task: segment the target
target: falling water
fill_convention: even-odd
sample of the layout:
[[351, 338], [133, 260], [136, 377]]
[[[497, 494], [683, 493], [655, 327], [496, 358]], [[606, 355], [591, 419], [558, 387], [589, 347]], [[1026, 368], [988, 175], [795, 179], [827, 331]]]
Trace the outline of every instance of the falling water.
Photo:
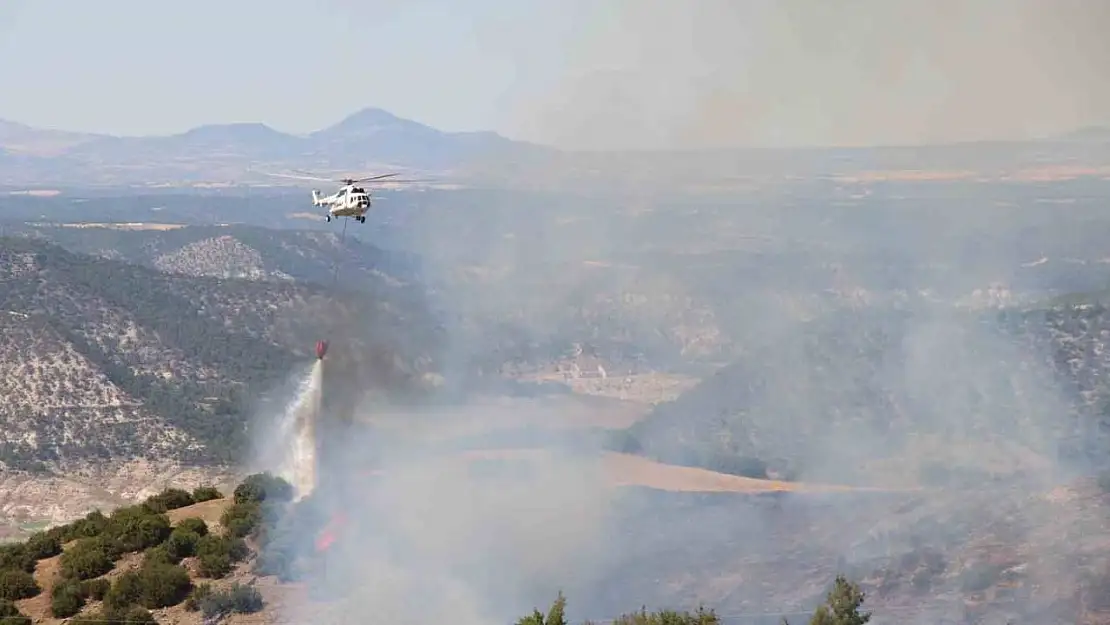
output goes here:
[[316, 360], [311, 369], [301, 382], [294, 397], [287, 405], [276, 425], [277, 429], [274, 443], [278, 448], [273, 457], [274, 463], [273, 472], [293, 484], [296, 499], [300, 500], [312, 492], [316, 484], [316, 419], [319, 411], [323, 368], [323, 360]]

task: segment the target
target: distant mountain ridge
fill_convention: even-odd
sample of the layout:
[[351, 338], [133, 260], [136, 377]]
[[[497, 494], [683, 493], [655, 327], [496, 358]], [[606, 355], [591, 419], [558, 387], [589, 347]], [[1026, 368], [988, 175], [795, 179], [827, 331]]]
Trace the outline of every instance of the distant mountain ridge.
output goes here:
[[[168, 182], [221, 182], [261, 181], [253, 168], [310, 168], [325, 173], [385, 169], [398, 169], [449, 174], [461, 166], [491, 160], [514, 160], [534, 158], [549, 153], [554, 149], [506, 138], [494, 132], [445, 132], [376, 108], [365, 108], [330, 126], [303, 136], [282, 132], [262, 123], [206, 124], [175, 135], [133, 137], [39, 129], [15, 122], [0, 120], [0, 158], [20, 160], [20, 170], [0, 172], [0, 185], [49, 184], [51, 180], [95, 184], [134, 184]], [[280, 179], [265, 179], [277, 185]]]
[[270, 170], [304, 169], [335, 175], [398, 169], [414, 174], [432, 174], [443, 183], [556, 188], [625, 185], [637, 189], [666, 176], [665, 188], [673, 190], [675, 170], [682, 171], [682, 184], [693, 187], [747, 180], [782, 181], [793, 176], [815, 177], [896, 171], [933, 171], [935, 180], [1006, 176], [1009, 172], [1060, 166], [1087, 169], [1074, 175], [1102, 175], [1110, 166], [1110, 132], [1105, 128], [1085, 128], [1043, 140], [970, 142], [965, 144], [860, 148], [821, 148], [574, 152], [507, 138], [493, 131], [448, 132], [369, 106], [325, 128], [303, 135], [282, 132], [258, 121], [203, 125], [178, 134], [157, 136], [117, 136], [38, 128], [0, 119], [0, 188], [99, 186], [294, 184], [259, 172]]

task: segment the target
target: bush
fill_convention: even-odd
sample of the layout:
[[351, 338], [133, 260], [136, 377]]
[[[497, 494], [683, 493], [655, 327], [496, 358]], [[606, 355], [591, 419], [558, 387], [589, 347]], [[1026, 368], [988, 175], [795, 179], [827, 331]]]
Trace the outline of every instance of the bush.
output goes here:
[[114, 555], [101, 538], [84, 538], [61, 556], [61, 572], [64, 577], [80, 580], [92, 579], [105, 574], [114, 568]]
[[13, 544], [8, 545], [0, 546], [0, 570], [19, 570], [29, 573], [33, 573], [37, 561], [31, 555], [24, 544]]
[[118, 509], [109, 517], [109, 524], [105, 531], [104, 535], [112, 540], [121, 552], [138, 552], [160, 544], [168, 538], [172, 530], [168, 517], [160, 513], [155, 513], [143, 506], [132, 506]]
[[196, 501], [193, 495], [186, 491], [180, 489], [169, 488], [156, 495], [149, 497], [144, 504], [151, 510], [160, 513], [193, 505]]
[[208, 535], [197, 540], [196, 554], [199, 558], [208, 555], [227, 555], [232, 562], [237, 562], [246, 558], [251, 552], [244, 541], [240, 538], [228, 536], [224, 537]]
[[206, 620], [236, 612], [246, 614], [259, 612], [264, 608], [264, 601], [260, 592], [254, 587], [234, 583], [224, 591], [216, 591], [208, 584], [199, 585], [190, 596], [185, 605], [186, 609], [192, 611], [200, 610]]
[[181, 562], [182, 557], [178, 557], [168, 549], [166, 543], [146, 550], [143, 555], [143, 565], [160, 564], [164, 564], [175, 565]]
[[58, 536], [49, 534], [45, 532], [37, 532], [28, 539], [25, 544], [25, 549], [28, 556], [36, 560], [40, 560], [56, 556], [62, 552], [62, 543]]
[[231, 559], [227, 554], [221, 553], [211, 553], [199, 556], [199, 572], [202, 577], [213, 579], [221, 579], [230, 573], [232, 569], [232, 564]]
[[217, 489], [210, 486], [200, 486], [193, 491], [192, 496], [196, 503], [200, 503], [213, 500], [221, 499], [225, 496]]
[[227, 508], [221, 517], [220, 522], [233, 537], [247, 537], [262, 522], [262, 513], [261, 504], [257, 502], [246, 502], [244, 503], [237, 503]]
[[129, 607], [138, 603], [142, 600], [143, 592], [143, 580], [138, 571], [132, 570], [124, 573], [117, 577], [104, 598], [104, 606], [107, 611], [112, 612], [125, 610]]
[[201, 603], [214, 592], [210, 583], [203, 583], [194, 587], [189, 596], [184, 604], [184, 608], [188, 611], [197, 611], [201, 609]]
[[175, 605], [184, 601], [192, 589], [192, 585], [187, 571], [182, 566], [158, 563], [143, 566], [139, 572], [141, 593], [140, 598], [141, 605], [149, 609], [158, 609]]
[[83, 538], [98, 537], [108, 525], [108, 518], [98, 510], [94, 510], [83, 518], [69, 524], [50, 529], [47, 534], [57, 538], [62, 543]]
[[103, 600], [106, 595], [109, 591], [111, 587], [109, 580], [102, 578], [80, 581], [80, 587], [82, 595], [87, 599], [99, 601]]
[[0, 600], [0, 625], [31, 625], [32, 620], [21, 613], [13, 602], [6, 600]]
[[51, 595], [51, 614], [56, 618], [69, 618], [79, 613], [85, 605], [86, 597], [79, 584], [71, 580], [67, 580], [60, 583], [53, 588]]
[[5, 570], [0, 572], [0, 600], [16, 601], [36, 596], [42, 591], [31, 574], [22, 570]]
[[208, 527], [204, 520], [196, 517], [192, 517], [181, 520], [174, 529], [182, 531], [190, 531], [200, 536], [204, 536], [208, 534]]
[[178, 562], [183, 558], [195, 555], [198, 542], [200, 541], [201, 536], [187, 529], [178, 528], [172, 531], [170, 536], [161, 547]]
[[69, 625], [103, 625], [107, 623], [125, 623], [129, 625], [157, 625], [157, 622], [151, 613], [146, 609], [136, 605], [132, 605], [118, 610], [106, 609], [85, 615], [75, 617], [69, 621]]
[[267, 500], [277, 502], [289, 502], [293, 496], [293, 489], [291, 484], [283, 479], [268, 472], [250, 475], [240, 484], [236, 488], [233, 495], [235, 503], [262, 502]]

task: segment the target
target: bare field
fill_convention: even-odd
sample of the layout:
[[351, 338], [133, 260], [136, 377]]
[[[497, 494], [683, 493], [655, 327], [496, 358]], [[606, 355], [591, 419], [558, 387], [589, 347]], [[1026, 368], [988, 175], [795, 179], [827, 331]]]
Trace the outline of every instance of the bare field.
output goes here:
[[72, 228], [101, 228], [121, 230], [144, 231], [165, 231], [177, 229], [185, 227], [185, 224], [152, 223], [144, 222], [116, 223], [74, 222], [58, 224], [63, 227]]

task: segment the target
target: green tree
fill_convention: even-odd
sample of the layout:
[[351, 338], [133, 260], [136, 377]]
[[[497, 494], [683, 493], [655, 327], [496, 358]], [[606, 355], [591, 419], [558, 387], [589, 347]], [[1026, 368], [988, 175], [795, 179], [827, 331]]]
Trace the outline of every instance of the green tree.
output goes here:
[[200, 503], [213, 500], [221, 499], [225, 496], [217, 489], [210, 486], [200, 486], [193, 491], [192, 496], [196, 503]]
[[6, 570], [0, 572], [0, 599], [14, 601], [33, 597], [39, 594], [41, 590], [31, 574], [21, 570]]
[[870, 621], [872, 614], [860, 611], [865, 599], [865, 594], [857, 584], [850, 582], [842, 575], [838, 575], [834, 581], [834, 585], [827, 595], [826, 603], [818, 607], [810, 621], [810, 625], [864, 625]]
[[54, 586], [51, 595], [51, 614], [56, 618], [69, 618], [79, 613], [84, 606], [86, 601], [85, 594], [78, 583], [72, 580], [66, 580]]
[[0, 546], [0, 570], [20, 570], [29, 573], [33, 573], [36, 563], [35, 558], [30, 554], [25, 545], [21, 544], [12, 544], [8, 545]]
[[37, 532], [28, 539], [25, 544], [25, 548], [28, 555], [37, 560], [49, 558], [58, 555], [62, 552], [62, 546], [61, 541], [58, 536], [43, 532]]
[[184, 558], [193, 556], [196, 552], [197, 545], [202, 537], [189, 529], [178, 527], [173, 530], [169, 537], [162, 546], [171, 555], [179, 561]]
[[175, 605], [185, 600], [192, 589], [192, 585], [187, 571], [182, 566], [160, 563], [144, 565], [139, 571], [141, 590], [140, 601], [142, 606], [149, 609], [158, 609]]
[[114, 561], [101, 538], [85, 538], [80, 540], [70, 549], [62, 554], [60, 562], [62, 575], [66, 577], [81, 580], [96, 578], [109, 572], [114, 566]]
[[143, 596], [143, 579], [137, 570], [128, 571], [117, 577], [111, 588], [104, 598], [104, 606], [107, 611], [112, 612], [124, 610], [131, 606], [139, 603]]
[[199, 572], [202, 577], [213, 579], [221, 579], [230, 573], [232, 569], [232, 562], [229, 556], [225, 553], [211, 553], [199, 556]]
[[105, 596], [111, 588], [111, 582], [104, 578], [97, 578], [80, 582], [80, 586], [82, 594], [85, 598], [99, 601], [103, 600]]
[[196, 502], [195, 497], [188, 492], [181, 489], [172, 488], [168, 488], [158, 494], [150, 497], [146, 500], [145, 505], [153, 511], [159, 513], [181, 508], [192, 505]]
[[263, 473], [253, 474], [244, 479], [236, 488], [233, 494], [235, 504], [239, 503], [271, 501], [276, 502], [289, 502], [293, 496], [292, 485], [285, 480], [268, 472]]
[[190, 531], [199, 536], [204, 536], [208, 534], [209, 528], [204, 520], [196, 517], [192, 517], [181, 520], [174, 529], [182, 531]]
[[122, 552], [137, 552], [160, 544], [167, 539], [172, 530], [168, 517], [164, 514], [154, 512], [143, 506], [133, 506], [117, 509], [109, 518], [109, 525], [104, 532], [114, 542]]

